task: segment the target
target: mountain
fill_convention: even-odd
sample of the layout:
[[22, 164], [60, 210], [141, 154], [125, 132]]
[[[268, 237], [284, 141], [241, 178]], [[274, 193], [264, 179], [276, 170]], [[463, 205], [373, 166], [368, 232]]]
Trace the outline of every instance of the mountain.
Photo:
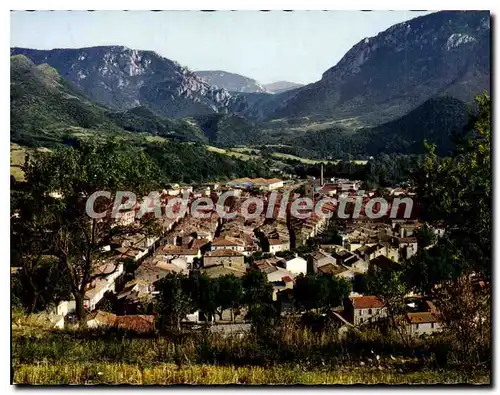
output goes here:
[[393, 26], [374, 37], [366, 38], [353, 46], [336, 65], [324, 72], [321, 80], [298, 89], [285, 92], [255, 103], [238, 103], [241, 114], [258, 115], [265, 119], [296, 117], [339, 119], [359, 118], [366, 125], [377, 125], [403, 115], [433, 97], [447, 95], [469, 102], [475, 93], [490, 91], [490, 17], [489, 11], [443, 11], [423, 16]]
[[276, 94], [284, 92], [290, 90], [302, 87], [305, 85], [287, 81], [279, 81], [271, 83], [262, 85], [267, 92]]
[[232, 92], [255, 93], [263, 93], [267, 90], [255, 80], [241, 75], [219, 70], [214, 71], [196, 71], [195, 74], [212, 86], [218, 88], [222, 88], [228, 91]]
[[11, 102], [11, 140], [23, 144], [30, 145], [34, 142], [41, 143], [54, 140], [54, 132], [70, 126], [86, 128], [100, 127], [109, 123], [105, 115], [105, 110], [89, 101], [76, 89], [59, 76], [57, 71], [46, 64], [35, 65], [31, 60], [22, 55], [11, 56], [11, 90], [10, 94]]
[[306, 132], [282, 142], [292, 145], [304, 155], [322, 158], [330, 157], [334, 159], [344, 158], [350, 155], [359, 158], [393, 153], [412, 154], [420, 154], [425, 153], [424, 141], [435, 144], [437, 153], [441, 155], [447, 155], [454, 148], [453, 133], [462, 133], [467, 125], [469, 112], [471, 108], [464, 102], [452, 97], [436, 97], [425, 102], [404, 116], [372, 128], [364, 128], [354, 132], [339, 128], [333, 128], [317, 131]]
[[65, 135], [93, 130], [103, 133], [124, 132], [143, 132], [180, 141], [196, 141], [205, 142], [209, 140], [198, 127], [184, 120], [168, 119], [157, 116], [149, 110], [142, 107], [138, 107], [125, 111], [115, 111], [93, 102], [82, 94], [80, 90], [67, 81], [52, 67], [46, 64], [36, 65], [29, 59], [23, 55], [16, 55], [11, 57], [11, 141], [28, 146], [51, 145], [62, 140]]
[[159, 55], [152, 51], [139, 51], [120, 46], [102, 46], [88, 48], [43, 50], [20, 48], [11, 48], [11, 55], [24, 55], [29, 58], [36, 64], [46, 63], [58, 70], [62, 77], [70, 81], [91, 99], [99, 103], [121, 111], [140, 106], [148, 108], [159, 115], [169, 117], [179, 117], [226, 112], [231, 96], [228, 91], [212, 87], [191, 71], [175, 62]]

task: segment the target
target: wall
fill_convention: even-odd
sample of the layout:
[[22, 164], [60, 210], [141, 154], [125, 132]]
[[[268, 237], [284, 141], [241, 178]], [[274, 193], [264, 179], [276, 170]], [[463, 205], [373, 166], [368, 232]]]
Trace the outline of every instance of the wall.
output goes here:
[[434, 328], [432, 327], [432, 323], [427, 323], [411, 324], [410, 327], [410, 332], [412, 336], [419, 336], [424, 334], [429, 335], [436, 332], [440, 332], [442, 328], [441, 327], [440, 323], [435, 322], [437, 323], [434, 323]]
[[387, 310], [384, 306], [384, 308], [372, 308], [372, 314], [368, 313], [370, 309], [354, 309], [354, 325], [361, 325], [367, 322], [372, 322], [376, 321], [381, 318], [387, 317]]

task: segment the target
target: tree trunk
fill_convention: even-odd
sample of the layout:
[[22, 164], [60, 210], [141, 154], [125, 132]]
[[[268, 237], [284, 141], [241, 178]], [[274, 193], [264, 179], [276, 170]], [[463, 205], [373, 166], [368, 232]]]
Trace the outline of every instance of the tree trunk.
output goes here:
[[33, 295], [29, 309], [29, 314], [31, 314], [35, 312], [37, 300], [38, 300], [38, 294], [34, 288], [33, 289]]
[[74, 292], [75, 302], [76, 306], [76, 314], [78, 318], [80, 328], [81, 327], [86, 327], [86, 313], [84, 305], [84, 295], [82, 295], [78, 292]]

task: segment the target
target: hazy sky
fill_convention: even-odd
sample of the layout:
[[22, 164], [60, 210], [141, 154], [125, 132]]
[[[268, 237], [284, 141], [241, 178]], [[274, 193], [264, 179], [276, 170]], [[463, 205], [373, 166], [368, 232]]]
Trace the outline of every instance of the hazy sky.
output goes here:
[[363, 38], [375, 35], [395, 24], [428, 13], [408, 11], [296, 11], [292, 12], [276, 11], [265, 12], [253, 11], [219, 11], [215, 12], [181, 11], [152, 12], [148, 11], [97, 11], [93, 12], [77, 11], [42, 11], [32, 12], [16, 11], [11, 13], [11, 46], [27, 47], [40, 49], [71, 48], [105, 45], [123, 45], [135, 49], [152, 50], [193, 70], [223, 70], [240, 74], [256, 79], [262, 83], [284, 80], [307, 83], [320, 79], [323, 72], [337, 63], [350, 48]]

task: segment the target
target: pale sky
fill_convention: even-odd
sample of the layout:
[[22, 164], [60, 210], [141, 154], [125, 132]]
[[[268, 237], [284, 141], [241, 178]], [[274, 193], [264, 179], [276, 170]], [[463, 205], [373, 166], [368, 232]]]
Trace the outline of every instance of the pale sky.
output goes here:
[[211, 12], [189, 11], [164, 11], [160, 12], [142, 11], [39, 11], [35, 12], [15, 11], [11, 13], [11, 46], [41, 49], [66, 48], [75, 48], [104, 45], [121, 45], [140, 50], [152, 50], [193, 70], [221, 70], [241, 74], [263, 83], [285, 80], [301, 83], [309, 83], [320, 79], [323, 72], [335, 65], [350, 48], [363, 38], [373, 36], [393, 25], [431, 12], [411, 11], [296, 11], [292, 12], [276, 11], [265, 12], [253, 11], [221, 11]]

